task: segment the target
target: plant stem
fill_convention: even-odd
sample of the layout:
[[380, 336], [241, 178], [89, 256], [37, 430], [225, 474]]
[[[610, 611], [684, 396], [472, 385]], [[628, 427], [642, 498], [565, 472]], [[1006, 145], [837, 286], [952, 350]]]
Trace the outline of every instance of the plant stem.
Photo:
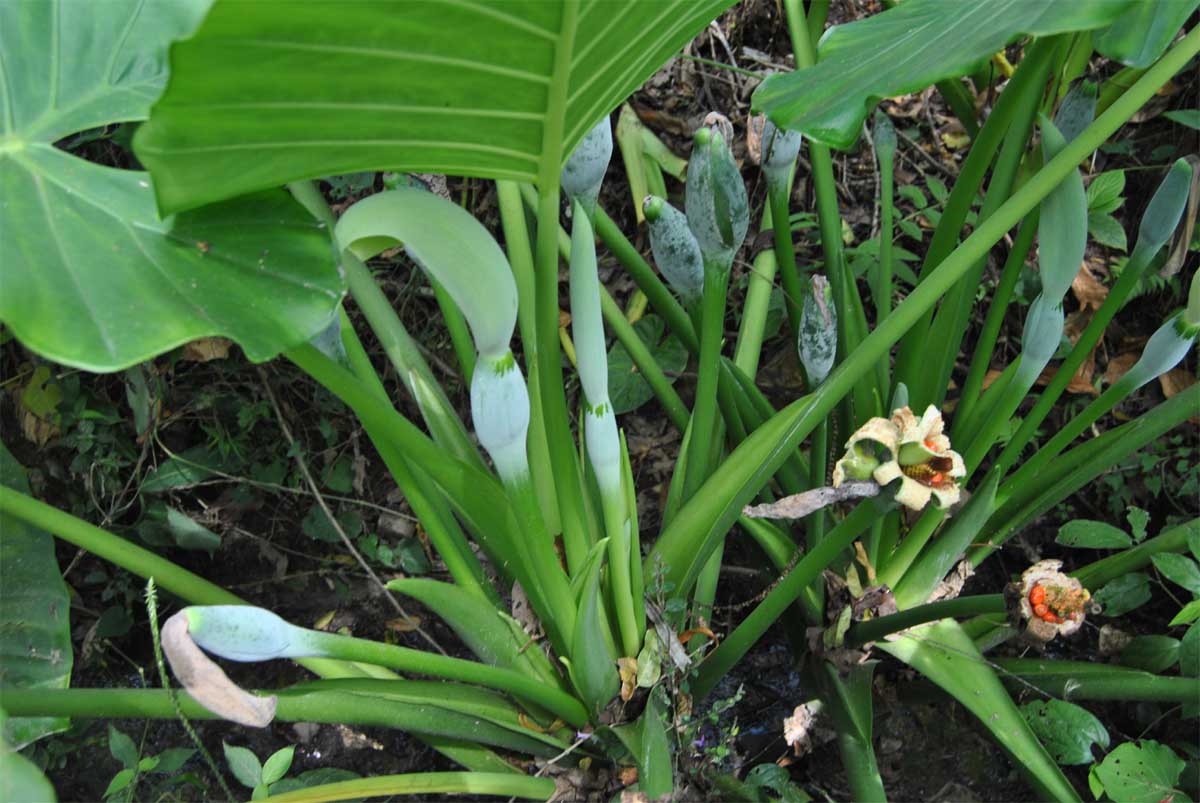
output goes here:
[[390, 644], [336, 634], [316, 631], [315, 644], [326, 652], [343, 659], [381, 666], [400, 671], [420, 674], [479, 685], [507, 692], [540, 705], [572, 725], [581, 726], [587, 722], [586, 710], [578, 700], [566, 693], [518, 671], [468, 660], [444, 656]]
[[[536, 352], [538, 388], [562, 526], [564, 547], [572, 574], [582, 566], [591, 545], [598, 540], [598, 526], [583, 505], [583, 485], [578, 456], [569, 421], [564, 389], [559, 334], [559, 265], [557, 241], [560, 199], [559, 182], [562, 163], [568, 81], [551, 81], [543, 127], [543, 144], [537, 182], [537, 228], [535, 249], [536, 289]], [[554, 75], [565, 75], [570, 72], [580, 5], [578, 0], [565, 0], [561, 5], [560, 33], [554, 49]]]
[[541, 398], [537, 373], [536, 286], [534, 263], [519, 185], [511, 181], [501, 180], [496, 182], [500, 215], [508, 258], [518, 290], [518, 321], [525, 364], [528, 372], [527, 382], [530, 404], [530, 424], [527, 438], [530, 469], [544, 520], [550, 533], [556, 534], [562, 531], [544, 418], [541, 412]]
[[372, 797], [391, 797], [401, 795], [455, 794], [476, 796], [483, 795], [536, 800], [546, 800], [554, 795], [556, 787], [553, 780], [545, 777], [523, 776], [505, 772], [489, 773], [472, 771], [468, 772], [438, 772], [383, 775], [325, 784], [270, 796], [276, 803], [320, 803]]
[[875, 517], [882, 514], [878, 502], [869, 499], [859, 504], [844, 520], [831, 530], [818, 546], [806, 554], [789, 573], [784, 576], [767, 595], [724, 641], [716, 648], [700, 666], [691, 688], [695, 699], [702, 699], [723, 675], [729, 671], [763, 635], [774, 621], [787, 609], [837, 556], [857, 538]]
[[[339, 261], [346, 275], [349, 290], [406, 388], [416, 397], [408, 375], [415, 373], [424, 380], [436, 400], [436, 410], [422, 410], [432, 432], [442, 439], [442, 445], [461, 459], [470, 462], [481, 470], [486, 470], [481, 456], [420, 351], [365, 264], [349, 251], [340, 255]], [[332, 239], [336, 222], [332, 211], [312, 181], [289, 183], [288, 189], [306, 209], [324, 224]]]
[[[955, 246], [994, 156], [1000, 145], [1018, 108], [1031, 92], [1040, 98], [1056, 46], [1051, 39], [1038, 39], [1031, 45], [1005, 89], [1000, 95], [992, 112], [974, 140], [943, 209], [942, 216], [932, 235], [919, 275], [921, 282], [955, 250]], [[908, 385], [911, 393], [922, 369], [933, 311], [930, 307], [904, 339], [897, 354], [895, 377]]]
[[720, 372], [721, 348], [724, 331], [724, 317], [730, 266], [705, 261], [700, 329], [701, 339], [697, 381], [691, 419], [692, 432], [698, 434], [689, 451], [683, 497], [685, 501], [691, 497], [711, 472], [709, 457], [710, 435], [716, 426], [717, 410], [717, 383]]
[[474, 344], [464, 316], [442, 285], [430, 276], [429, 280], [448, 331], [464, 382], [468, 386], [474, 371], [476, 354]]
[[1193, 677], [1164, 677], [1137, 670], [1108, 665], [1077, 661], [1006, 658], [992, 659], [1001, 672], [1001, 678], [1011, 683], [1013, 678], [1005, 677], [1007, 673], [1052, 695], [1073, 700], [1117, 700], [1125, 702], [1143, 701], [1181, 703], [1200, 702], [1200, 686]]
[[772, 224], [775, 261], [780, 277], [791, 335], [790, 340], [793, 345], [797, 342], [800, 329], [801, 308], [804, 291], [797, 267], [790, 221], [789, 198], [789, 182], [768, 177], [768, 198]]
[[[855, 350], [867, 331], [865, 315], [855, 282], [846, 269], [842, 241], [842, 224], [830, 150], [825, 144], [808, 139], [808, 145], [825, 268], [838, 314], [838, 353], [844, 359]], [[813, 66], [817, 59], [806, 17], [800, 0], [783, 0], [790, 38], [798, 70]], [[864, 419], [877, 412], [874, 400], [879, 392], [872, 377], [860, 376], [853, 387], [854, 417], [844, 413], [842, 423], [845, 432], [854, 429], [849, 425], [856, 419]]]
[[955, 412], [955, 436], [960, 435], [957, 424], [968, 419], [976, 404], [983, 389], [983, 381], [990, 364], [996, 342], [1015, 287], [1036, 234], [1041, 211], [1035, 210], [1022, 223], [1004, 265], [999, 282], [990, 304], [959, 399], [959, 405]]
[[1003, 594], [992, 594], [961, 597], [929, 603], [886, 616], [854, 623], [846, 634], [845, 643], [846, 647], [856, 647], [870, 642], [879, 640], [885, 636], [925, 623], [945, 618], [957, 618], [1006, 612]]
[[751, 269], [733, 361], [741, 370], [751, 377], [756, 375], [761, 354], [764, 332], [777, 264], [774, 252], [763, 250], [756, 255]]

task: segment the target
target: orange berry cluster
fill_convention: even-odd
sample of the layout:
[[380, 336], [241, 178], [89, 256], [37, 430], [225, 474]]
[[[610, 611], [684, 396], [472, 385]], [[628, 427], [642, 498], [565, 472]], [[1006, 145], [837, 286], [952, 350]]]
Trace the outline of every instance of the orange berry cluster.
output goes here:
[[1040, 619], [1053, 624], [1059, 624], [1064, 621], [1050, 609], [1046, 601], [1046, 588], [1040, 585], [1035, 585], [1031, 590], [1029, 594], [1029, 601], [1033, 608], [1034, 614]]

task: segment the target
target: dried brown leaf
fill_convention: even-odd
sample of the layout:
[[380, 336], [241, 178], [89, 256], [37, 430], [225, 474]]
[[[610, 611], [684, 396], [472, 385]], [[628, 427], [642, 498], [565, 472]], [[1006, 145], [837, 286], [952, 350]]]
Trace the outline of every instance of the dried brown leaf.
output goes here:
[[1096, 277], [1087, 263], [1083, 262], [1071, 285], [1072, 291], [1082, 308], [1095, 310], [1100, 308], [1108, 294], [1108, 289]]
[[1106, 386], [1110, 386], [1117, 381], [1132, 368], [1140, 356], [1138, 352], [1124, 352], [1110, 359], [1106, 366], [1103, 378], [1103, 382]]
[[219, 337], [207, 337], [191, 341], [185, 344], [182, 349], [181, 360], [204, 363], [214, 360], [228, 358], [229, 351], [232, 344], [230, 339]]

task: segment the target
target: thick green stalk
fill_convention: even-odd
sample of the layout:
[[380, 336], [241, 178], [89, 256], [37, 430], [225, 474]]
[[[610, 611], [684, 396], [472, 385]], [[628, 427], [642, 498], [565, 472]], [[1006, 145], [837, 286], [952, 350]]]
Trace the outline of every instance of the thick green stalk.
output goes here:
[[[598, 525], [583, 505], [583, 485], [578, 456], [572, 435], [565, 396], [559, 336], [559, 265], [557, 240], [560, 199], [559, 187], [568, 84], [565, 79], [550, 82], [547, 109], [543, 124], [543, 148], [537, 183], [537, 218], [539, 222], [535, 248], [536, 290], [536, 334], [539, 392], [563, 532], [564, 547], [572, 574], [582, 566], [591, 545], [598, 540]], [[580, 4], [578, 0], [562, 0], [559, 32], [554, 57], [554, 75], [565, 76], [570, 73]]]
[[1034, 484], [1017, 485], [1010, 480], [1003, 483], [997, 496], [998, 509], [978, 539], [981, 544], [971, 550], [967, 557], [976, 566], [991, 552], [1026, 524], [1072, 493], [1095, 476], [1188, 418], [1200, 404], [1200, 384], [1192, 386], [1157, 406], [1153, 411], [1121, 426], [1108, 431], [1060, 456], [1045, 469]]
[[345, 253], [341, 260], [351, 294], [393, 365], [405, 388], [416, 396], [408, 374], [415, 373], [423, 379], [437, 400], [437, 410], [425, 411], [428, 416], [437, 415], [439, 426], [430, 425], [430, 430], [444, 436], [443, 446], [459, 458], [470, 463], [481, 470], [485, 470], [485, 464], [462, 422], [437, 381], [415, 342], [406, 330], [386, 297], [379, 288], [366, 265], [351, 253]]
[[775, 260], [780, 276], [792, 344], [796, 343], [799, 335], [803, 293], [803, 288], [797, 267], [790, 223], [789, 196], [790, 181], [784, 180], [775, 180], [768, 176], [768, 198], [771, 215]]
[[[135, 719], [177, 719], [177, 713], [167, 691], [160, 689], [37, 689], [1, 687], [0, 697], [7, 712], [14, 716], [66, 716], [74, 718]], [[366, 694], [327, 690], [298, 693], [264, 690], [254, 693], [276, 695], [276, 717], [279, 721], [369, 725], [383, 727], [409, 729], [406, 714], [414, 707], [403, 702]], [[184, 692], [179, 690], [176, 694], [181, 711], [190, 719], [213, 720], [221, 718], [206, 709]]]
[[[519, 530], [514, 539], [517, 553], [526, 566], [528, 579], [522, 582], [551, 640], [559, 654], [570, 654], [571, 635], [574, 631], [576, 609], [574, 596], [571, 592], [568, 579], [560, 564], [551, 534], [546, 530], [538, 504], [536, 492], [530, 477], [526, 475], [522, 479], [506, 484], [505, 488], [520, 522]], [[537, 597], [541, 597], [543, 604], [537, 605]]]
[[[421, 523], [456, 584], [499, 607], [500, 600], [492, 586], [485, 582], [482, 566], [439, 493], [424, 476], [415, 474], [408, 462], [394, 445], [372, 427], [365, 427], [372, 442], [384, 457], [385, 462], [417, 518]], [[385, 403], [389, 401], [386, 392], [346, 314], [341, 311], [342, 338], [352, 370]]]
[[[160, 588], [194, 604], [211, 605], [243, 605], [248, 603], [235, 595], [155, 554], [111, 533], [67, 513], [4, 486], [0, 486], [0, 512], [11, 515], [88, 551], [97, 556], [144, 578], [153, 577]], [[346, 677], [385, 676], [370, 669], [327, 659], [304, 659], [296, 662], [323, 677]]]
[[496, 182], [501, 223], [505, 239], [505, 247], [518, 291], [518, 322], [525, 362], [528, 372], [527, 385], [530, 390], [530, 425], [527, 438], [530, 469], [544, 519], [551, 534], [561, 533], [561, 524], [544, 418], [541, 412], [541, 397], [538, 389], [536, 349], [536, 284], [534, 264], [519, 185], [511, 181], [501, 180]]
[[133, 573], [143, 577], [153, 577], [160, 588], [196, 604], [246, 604], [243, 600], [216, 585], [129, 541], [31, 497], [0, 485], [0, 512], [4, 512], [84, 549]]
[[721, 349], [724, 332], [724, 317], [730, 265], [708, 264], [705, 260], [701, 320], [701, 338], [697, 380], [691, 418], [692, 432], [701, 434], [689, 451], [684, 487], [684, 500], [690, 499], [711, 472], [709, 457], [709, 433], [714, 432], [717, 416], [717, 383], [720, 372]]
[[890, 314], [892, 305], [894, 254], [894, 218], [895, 204], [894, 147], [884, 150], [877, 150], [880, 175], [880, 211], [879, 262], [874, 297], [876, 309], [876, 325]]
[[[748, 377], [755, 378], [760, 358], [766, 321], [774, 286], [774, 279], [780, 263], [775, 250], [764, 250], [755, 255], [749, 278], [733, 361]], [[778, 180], [776, 171], [764, 171], [769, 187], [776, 183], [782, 183], [785, 193], [790, 194], [791, 182], [795, 167], [787, 170], [783, 181]], [[769, 229], [777, 231], [771, 203], [763, 211], [759, 232]], [[799, 302], [799, 297], [791, 299], [785, 289], [785, 306]], [[790, 219], [784, 218], [784, 225], [788, 234], [790, 247]], [[799, 314], [798, 307], [794, 316], [798, 326]], [[795, 274], [794, 250], [792, 256], [792, 267]], [[779, 238], [775, 237], [775, 248], [779, 248]], [[792, 312], [788, 306], [789, 323], [792, 319]], [[729, 391], [728, 383], [722, 383], [722, 387]], [[796, 339], [796, 329], [792, 334], [792, 341]], [[788, 279], [783, 279], [786, 289]]]
[[[838, 352], [844, 359], [855, 350], [867, 331], [864, 309], [853, 278], [846, 269], [843, 253], [842, 227], [831, 155], [828, 146], [810, 139], [808, 145], [825, 268], [838, 314]], [[798, 70], [813, 66], [817, 60], [805, 14], [800, 0], [784, 0], [790, 38]], [[856, 418], [864, 420], [872, 414], [878, 389], [873, 377], [861, 377], [853, 388]], [[851, 424], [850, 416], [844, 416], [843, 424]]]
[[1077, 700], [1118, 700], [1124, 702], [1142, 701], [1172, 703], [1200, 703], [1200, 686], [1193, 677], [1163, 677], [1143, 671], [1090, 662], [1017, 658], [992, 659], [1003, 679], [1010, 682], [1019, 677], [1022, 686], [1032, 685], [1051, 695]]
[[773, 252], [763, 250], [755, 256], [750, 274], [733, 361], [743, 372], [752, 377], [756, 375], [762, 348], [763, 338], [770, 298], [778, 262]]
[[[711, 473], [716, 462], [713, 457], [714, 447], [722, 442], [717, 393], [719, 376], [721, 372], [721, 349], [724, 332], [724, 318], [730, 266], [711, 262], [706, 259], [699, 326], [701, 338], [697, 380], [690, 424], [691, 433], [702, 433], [689, 441], [682, 498], [684, 502], [691, 498]], [[723, 550], [718, 548], [713, 550], [701, 571], [692, 595], [695, 615], [701, 617], [700, 621], [708, 623], [719, 577]], [[736, 409], [730, 414], [736, 417]]]
[[817, 547], [806, 554], [789, 573], [785, 575], [754, 609], [699, 667], [698, 674], [692, 685], [692, 693], [696, 699], [702, 699], [715, 685], [753, 646], [774, 622], [804, 591], [869, 525], [872, 519], [884, 513], [875, 500], [866, 500], [858, 505], [844, 520], [831, 530]]
[[[405, 457], [422, 468], [438, 485], [498, 568], [526, 584], [533, 582], [527, 574], [529, 567], [517, 557], [517, 546], [512, 542], [517, 529], [515, 511], [495, 477], [487, 472], [479, 471], [447, 454], [396, 410], [383, 402], [351, 373], [307, 344], [291, 350], [285, 355], [351, 408], [364, 424], [395, 445]], [[386, 462], [389, 453], [380, 452]]]
[[505, 797], [512, 799], [546, 800], [555, 794], [556, 787], [553, 780], [545, 777], [523, 776], [505, 772], [438, 772], [383, 775], [325, 784], [270, 796], [277, 803], [319, 803], [376, 797], [389, 798], [400, 795], [426, 795], [440, 794]]
[[812, 48], [815, 54], [820, 39], [823, 35], [830, 7], [830, 0], [810, 0], [808, 11], [806, 15]]
[[644, 564], [649, 573], [660, 558], [668, 568], [667, 575], [679, 592], [689, 587], [699, 567], [732, 524], [744, 504], [748, 503], [802, 440], [868, 370], [936, 303], [943, 293], [957, 281], [1056, 186], [1145, 103], [1159, 87], [1200, 51], [1200, 29], [1194, 29], [1166, 53], [1139, 81], [1017, 191], [924, 279], [909, 295], [813, 393], [782, 410], [747, 439], [664, 530]]
[[1145, 373], [1139, 378], [1133, 370], [1122, 376], [1095, 399], [1080, 413], [1074, 416], [1068, 421], [1012, 475], [1011, 479], [1015, 486], [1033, 482], [1041, 470], [1102, 416], [1140, 387], [1147, 379], [1146, 374], [1165, 373], [1169, 368]]
[[[1004, 265], [999, 282], [988, 309], [984, 324], [971, 359], [968, 374], [963, 386], [955, 414], [955, 424], [968, 419], [983, 390], [983, 381], [990, 364], [996, 342], [1015, 287], [1036, 234], [1040, 215], [1039, 211], [1035, 211], [1023, 221]], [[959, 435], [957, 425], [953, 434]]]
[[944, 521], [946, 511], [930, 504], [905, 536], [897, 549], [890, 555], [885, 569], [878, 570], [877, 577], [879, 582], [888, 586], [894, 588], [920, 554], [939, 525]]
[[588, 719], [584, 706], [572, 696], [515, 670], [374, 641], [313, 630], [315, 644], [328, 653], [347, 660], [380, 666], [403, 672], [414, 673], [479, 685], [503, 691], [533, 702], [550, 711], [571, 725], [582, 726]]
[[1004, 614], [1006, 610], [1003, 594], [959, 597], [925, 604], [890, 615], [854, 623], [847, 632], [844, 642], [848, 648], [879, 640], [888, 635], [922, 624], [945, 618], [954, 618], [990, 614]]

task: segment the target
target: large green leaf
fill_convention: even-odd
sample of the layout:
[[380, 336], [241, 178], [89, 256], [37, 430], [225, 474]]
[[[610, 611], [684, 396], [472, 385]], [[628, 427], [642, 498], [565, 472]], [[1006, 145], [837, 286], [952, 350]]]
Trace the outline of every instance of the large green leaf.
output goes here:
[[57, 799], [55, 791], [40, 769], [33, 762], [11, 749], [2, 735], [7, 726], [7, 721], [4, 711], [0, 708], [0, 799], [12, 803], [54, 803]]
[[252, 359], [263, 360], [309, 337], [329, 320], [342, 289], [326, 237], [296, 203], [279, 191], [222, 205], [171, 221], [158, 220], [148, 174], [94, 165], [54, 147], [54, 142], [83, 129], [145, 117], [165, 78], [165, 45], [195, 27], [209, 0], [149, 4], [132, 0], [114, 0], [97, 6], [48, 2], [0, 4], [0, 194], [4, 199], [0, 245], [0, 317], [28, 347], [54, 360], [90, 370], [116, 370], [194, 338], [221, 334], [239, 341]]
[[[66, 688], [69, 684], [73, 657], [69, 621], [69, 597], [56, 560], [53, 539], [51, 535], [9, 515], [0, 514], [0, 614], [0, 687], [43, 688]], [[65, 729], [68, 723], [65, 718], [9, 718], [0, 738], [20, 747], [45, 735]], [[0, 442], [0, 484], [26, 494], [30, 491], [24, 469]]]
[[832, 28], [821, 41], [819, 64], [796, 72], [769, 76], [753, 95], [754, 110], [765, 111], [778, 126], [791, 129], [836, 147], [847, 148], [854, 143], [871, 108], [879, 99], [917, 91], [944, 79], [961, 75], [979, 60], [997, 52], [1022, 33], [1038, 36], [1099, 28], [1109, 24], [1130, 5], [1130, 0], [990, 0], [986, 2], [947, 3], [943, 0], [909, 0], [871, 18]]
[[539, 0], [434, 0], [422, 3], [260, 2], [253, 0], [218, 0], [194, 37], [173, 47], [169, 87], [135, 141], [138, 154], [154, 175], [161, 208], [173, 211], [296, 179], [365, 170], [409, 170], [533, 181], [546, 158], [554, 160], [554, 173], [582, 136], [733, 0], [568, 0], [562, 3]]
[[1096, 35], [1094, 39], [1096, 49], [1105, 56], [1133, 67], [1143, 68], [1148, 66], [1164, 52], [1187, 19], [1200, 5], [1200, 0], [1140, 0], [1125, 11], [1110, 27]]
[[1038, 740], [996, 675], [957, 622], [947, 619], [914, 629], [894, 641], [877, 643], [878, 647], [911, 666], [953, 696], [988, 728], [1001, 746], [1013, 756], [1015, 762], [1043, 796], [1059, 801], [1079, 799], [1076, 792]]

